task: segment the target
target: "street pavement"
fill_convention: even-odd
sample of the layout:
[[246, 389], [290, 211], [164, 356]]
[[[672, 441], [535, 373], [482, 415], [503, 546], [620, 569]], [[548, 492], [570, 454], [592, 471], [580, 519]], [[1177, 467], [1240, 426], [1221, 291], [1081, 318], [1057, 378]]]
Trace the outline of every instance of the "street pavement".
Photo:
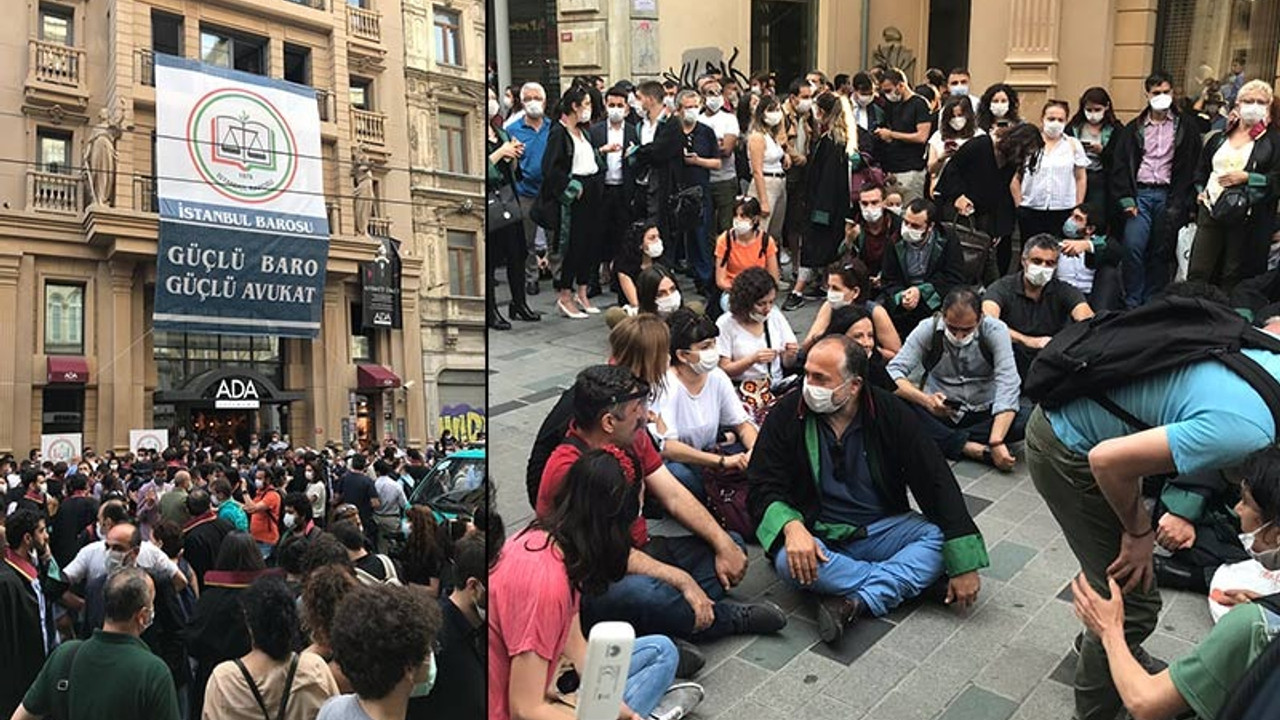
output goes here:
[[[860, 621], [836, 648], [818, 641], [813, 602], [780, 583], [757, 545], [750, 545], [748, 575], [730, 596], [743, 600], [769, 598], [789, 612], [788, 626], [778, 635], [728, 638], [702, 647], [709, 661], [696, 679], [708, 692], [693, 718], [844, 720], [1008, 720], [1069, 719], [1072, 713], [1073, 639], [1081, 627], [1072, 610], [1068, 582], [1079, 569], [1057, 525], [1031, 483], [1022, 460], [1012, 474], [1003, 474], [971, 462], [956, 463], [955, 474], [990, 552], [991, 566], [983, 571], [979, 605], [965, 613], [922, 602], [910, 603], [884, 618]], [[529, 301], [545, 317], [541, 323], [514, 323], [511, 332], [489, 332], [489, 461], [499, 509], [511, 534], [532, 519], [524, 482], [526, 461], [537, 429], [561, 393], [583, 367], [606, 360], [607, 330], [601, 316], [575, 321], [554, 313], [555, 296], [544, 280], [542, 293]], [[1189, 651], [1211, 628], [1205, 597], [1166, 589], [1158, 630], [1144, 646], [1153, 655], [1169, 662]], [[814, 300], [805, 307], [786, 314], [802, 338], [818, 308]], [[499, 286], [498, 297], [505, 304], [507, 288]], [[603, 309], [611, 295], [594, 300]], [[689, 287], [683, 288], [685, 298], [697, 297]]]

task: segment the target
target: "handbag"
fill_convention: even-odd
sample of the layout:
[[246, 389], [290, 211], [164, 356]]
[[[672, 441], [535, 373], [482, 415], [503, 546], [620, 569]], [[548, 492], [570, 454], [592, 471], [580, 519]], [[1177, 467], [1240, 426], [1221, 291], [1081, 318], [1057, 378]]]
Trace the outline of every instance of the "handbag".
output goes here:
[[[739, 469], [713, 466], [702, 469], [702, 479], [706, 495], [705, 504], [711, 514], [725, 530], [735, 532], [746, 538], [754, 536], [755, 525], [752, 521], [747, 507], [748, 485], [746, 473]], [[722, 457], [746, 450], [743, 446], [736, 444], [732, 446], [718, 445], [709, 451]]]
[[956, 237], [962, 249], [964, 283], [976, 285], [981, 283], [984, 271], [993, 245], [991, 236], [975, 227], [971, 216], [963, 216], [962, 220], [941, 223], [945, 230]]
[[516, 223], [522, 222], [522, 215], [519, 202], [512, 184], [504, 184], [490, 191], [487, 196], [486, 215], [486, 231], [490, 232], [508, 227]]
[[669, 209], [673, 220], [679, 228], [687, 228], [696, 226], [701, 215], [703, 204], [703, 188], [698, 185], [692, 185], [673, 194], [668, 200]]
[[1237, 185], [1224, 189], [1209, 211], [1210, 217], [1215, 221], [1222, 224], [1238, 224], [1249, 217], [1250, 203], [1246, 187]]

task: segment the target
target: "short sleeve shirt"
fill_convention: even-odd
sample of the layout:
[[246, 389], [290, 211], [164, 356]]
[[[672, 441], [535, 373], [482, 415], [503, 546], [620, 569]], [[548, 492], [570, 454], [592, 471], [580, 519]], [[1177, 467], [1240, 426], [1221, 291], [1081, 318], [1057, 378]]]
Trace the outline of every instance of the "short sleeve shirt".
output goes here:
[[767, 268], [768, 259], [777, 255], [777, 242], [771, 238], [762, 256], [761, 247], [766, 235], [762, 228], [749, 244], [729, 239], [732, 230], [724, 232], [716, 239], [715, 256], [717, 267], [724, 263], [725, 253], [728, 252], [728, 262], [725, 268], [727, 281], [731, 284], [738, 274], [751, 267]]
[[[714, 130], [709, 126], [700, 122], [695, 124], [692, 131], [687, 133], [682, 133], [685, 150], [705, 159], [713, 159], [719, 156], [718, 142]], [[706, 186], [710, 181], [710, 170], [702, 167], [686, 164], [681, 160], [681, 182], [683, 186]]]
[[770, 364], [754, 363], [735, 380], [756, 380], [770, 377], [774, 383], [782, 380], [781, 352], [787, 343], [797, 343], [795, 333], [782, 313], [774, 306], [764, 321], [768, 331], [758, 336], [749, 331], [730, 313], [723, 314], [715, 321], [721, 333], [717, 339], [717, 347], [722, 358], [737, 360], [753, 355], [766, 348], [778, 350], [779, 354]]
[[506, 542], [489, 577], [488, 629], [489, 635], [488, 670], [488, 715], [496, 720], [510, 720], [509, 689], [512, 660], [529, 651], [548, 662], [548, 676], [543, 684], [549, 686], [560, 655], [566, 645], [573, 617], [578, 613], [580, 596], [571, 590], [561, 551], [552, 546], [544, 530], [531, 530], [517, 535]]
[[250, 533], [256, 541], [265, 543], [274, 544], [279, 541], [279, 526], [278, 521], [281, 516], [281, 494], [274, 490], [261, 491], [254, 501], [259, 504], [264, 504], [268, 507], [250, 514]]
[[[82, 642], [74, 658], [74, 666], [68, 678], [73, 691], [69, 695], [69, 716], [83, 720], [114, 720], [118, 718], [147, 718], [151, 720], [179, 720], [179, 710], [172, 675], [162, 659], [155, 655], [140, 638], [124, 634], [97, 630], [90, 639]], [[75, 645], [67, 642], [53, 652], [22, 700], [23, 706], [34, 715], [48, 717], [54, 712], [60, 672], [67, 664], [63, 658]]]
[[1019, 272], [1002, 278], [988, 288], [983, 299], [994, 303], [1000, 307], [1000, 317], [1011, 329], [1023, 334], [1036, 337], [1054, 336], [1070, 323], [1072, 310], [1086, 301], [1082, 293], [1070, 284], [1054, 278], [1044, 287], [1039, 301], [1032, 300], [1025, 293], [1023, 274]]
[[[896, 140], [880, 145], [879, 152], [883, 169], [888, 172], [908, 172], [924, 170], [926, 165], [925, 152], [925, 143], [912, 143]], [[932, 124], [933, 118], [926, 101], [918, 96], [913, 96], [898, 103], [889, 104], [886, 109], [887, 113], [886, 125], [890, 130], [901, 133], [916, 133], [919, 124]]]
[[[708, 126], [713, 130], [718, 145], [727, 136], [740, 136], [740, 126], [736, 117], [733, 113], [722, 110], [710, 115], [704, 114], [699, 118], [699, 122]], [[731, 156], [726, 158], [721, 158], [721, 168], [710, 171], [710, 181], [714, 183], [737, 179], [735, 159]]]
[[1266, 649], [1271, 640], [1280, 634], [1280, 617], [1258, 604], [1249, 603], [1236, 606], [1221, 619], [1204, 639], [1187, 655], [1173, 662], [1169, 668], [1170, 678], [1179, 693], [1199, 718], [1216, 718], [1230, 696], [1232, 690], [1250, 666]]
[[678, 440], [698, 450], [706, 449], [714, 445], [720, 427], [735, 427], [749, 420], [748, 416], [727, 374], [719, 367], [707, 374], [705, 384], [697, 395], [692, 394], [679, 378], [674, 369], [668, 371], [665, 387], [653, 405], [653, 410], [660, 415], [666, 427], [665, 438]]

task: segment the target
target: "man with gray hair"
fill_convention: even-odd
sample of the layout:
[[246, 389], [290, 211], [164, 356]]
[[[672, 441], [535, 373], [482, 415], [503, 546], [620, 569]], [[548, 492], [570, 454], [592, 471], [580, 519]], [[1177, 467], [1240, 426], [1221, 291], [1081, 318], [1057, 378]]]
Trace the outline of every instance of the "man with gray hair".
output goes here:
[[1054, 277], [1060, 258], [1060, 239], [1048, 234], [1037, 234], [1026, 241], [1022, 251], [1021, 272], [1005, 276], [986, 289], [982, 307], [985, 315], [1005, 321], [1012, 339], [1019, 375], [1025, 378], [1032, 361], [1043, 347], [1071, 322], [1085, 321], [1095, 314], [1078, 288]]
[[148, 574], [138, 568], [126, 568], [112, 574], [105, 584], [105, 624], [88, 640], [66, 642], [52, 653], [13, 716], [14, 720], [39, 720], [47, 716], [70, 718], [111, 717], [156, 720], [180, 720], [179, 707], [172, 677], [164, 662], [150, 651], [139, 637], [154, 620], [155, 583]]
[[681, 123], [681, 136], [683, 140], [683, 163], [680, 171], [677, 192], [684, 192], [696, 187], [701, 189], [701, 201], [678, 213], [673, 226], [679, 247], [673, 257], [679, 257], [681, 249], [694, 271], [699, 289], [709, 287], [712, 283], [711, 246], [708, 233], [711, 217], [710, 186], [711, 170], [720, 170], [719, 146], [714, 129], [700, 121], [702, 114], [702, 97], [697, 91], [685, 89], [677, 94], [677, 106]]
[[542, 165], [551, 125], [546, 116], [547, 95], [543, 86], [536, 82], [528, 82], [520, 89], [520, 99], [524, 108], [508, 120], [504, 127], [513, 139], [523, 143], [524, 152], [520, 159], [520, 175], [515, 187], [520, 203], [527, 246], [530, 250], [525, 270], [526, 290], [527, 295], [537, 295], [540, 289], [538, 284], [542, 270], [549, 271], [547, 230], [535, 224], [530, 214], [540, 191], [543, 179]]

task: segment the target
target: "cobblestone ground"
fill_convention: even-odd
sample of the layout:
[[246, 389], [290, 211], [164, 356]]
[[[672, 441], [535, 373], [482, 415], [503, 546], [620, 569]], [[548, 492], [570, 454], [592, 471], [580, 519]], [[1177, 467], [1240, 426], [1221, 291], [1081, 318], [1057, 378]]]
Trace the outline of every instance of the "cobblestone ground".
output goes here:
[[[810, 720], [924, 720], [932, 717], [947, 720], [1038, 720], [1071, 718], [1074, 656], [1070, 643], [1081, 628], [1072, 611], [1067, 583], [1079, 569], [1058, 527], [1032, 485], [1022, 461], [1008, 476], [969, 462], [958, 463], [954, 470], [990, 551], [991, 566], [984, 571], [979, 605], [962, 615], [941, 606], [913, 603], [898, 609], [888, 617], [861, 622], [833, 649], [818, 640], [813, 604], [800, 594], [784, 587], [753, 544], [746, 579], [731, 595], [738, 599], [770, 598], [790, 613], [788, 626], [776, 636], [728, 638], [702, 647], [709, 661], [696, 679], [704, 685], [708, 695], [693, 717], [742, 719], [800, 717]], [[582, 367], [605, 360], [607, 334], [603, 319], [571, 320], [554, 313], [554, 295], [543, 281], [543, 292], [529, 303], [545, 315], [541, 323], [515, 323], [513, 331], [489, 333], [491, 475], [497, 484], [497, 503], [510, 532], [532, 519], [523, 480], [532, 439], [547, 412]], [[1204, 597], [1168, 590], [1158, 630], [1145, 646], [1154, 656], [1170, 661], [1186, 653], [1211, 627]], [[786, 315], [802, 337], [817, 310], [813, 300], [809, 305]], [[499, 287], [499, 298], [505, 301], [507, 288]], [[697, 297], [686, 287], [685, 298]], [[595, 300], [603, 308], [606, 296]]]

